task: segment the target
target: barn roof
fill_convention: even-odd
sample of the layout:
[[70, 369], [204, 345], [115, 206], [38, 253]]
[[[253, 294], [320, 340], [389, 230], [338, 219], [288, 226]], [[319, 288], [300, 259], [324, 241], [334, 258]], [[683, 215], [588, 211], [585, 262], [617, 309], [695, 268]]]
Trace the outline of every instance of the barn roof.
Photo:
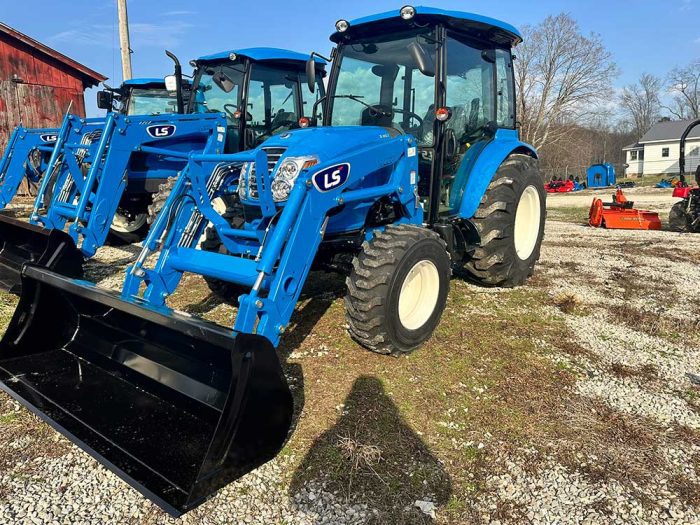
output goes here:
[[[651, 142], [668, 141], [676, 141], [680, 140], [681, 136], [688, 126], [694, 120], [678, 120], [676, 121], [664, 121], [656, 123], [652, 127], [639, 141], [642, 144]], [[700, 138], [700, 126], [696, 126], [687, 138], [692, 139]]]
[[68, 57], [7, 25], [0, 21], [0, 33], [7, 35], [11, 39], [19, 42], [33, 49], [43, 55], [51, 58], [63, 64], [67, 67], [75, 72], [76, 76], [80, 77], [85, 87], [92, 87], [107, 79], [105, 76]]

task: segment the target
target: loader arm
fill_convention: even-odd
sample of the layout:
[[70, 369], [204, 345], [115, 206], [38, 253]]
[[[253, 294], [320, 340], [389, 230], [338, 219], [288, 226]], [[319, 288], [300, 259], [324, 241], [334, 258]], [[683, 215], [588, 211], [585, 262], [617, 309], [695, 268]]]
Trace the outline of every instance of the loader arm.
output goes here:
[[[7, 145], [5, 152], [0, 160], [0, 209], [4, 209], [16, 195], [22, 181], [25, 177], [34, 182], [38, 182], [46, 169], [50, 155], [53, 151], [59, 129], [48, 128], [42, 129], [31, 129], [18, 127], [13, 132]], [[29, 157], [36, 152], [36, 158]]]
[[[74, 118], [69, 120], [66, 132], [60, 135], [56, 146], [65, 152], [50, 164], [49, 173], [57, 172], [54, 192], [50, 193], [50, 199], [37, 200], [31, 222], [48, 228], [61, 230], [69, 224], [69, 234], [85, 256], [90, 257], [104, 244], [121, 198], [127, 186], [134, 155], [145, 154], [155, 156], [161, 161], [184, 165], [187, 160], [187, 153], [194, 142], [201, 139], [202, 151], [214, 153], [223, 151], [225, 120], [220, 114], [204, 115], [165, 115], [134, 118], [110, 112], [105, 122], [91, 123]], [[159, 143], [174, 136], [177, 140], [175, 147], [162, 147]], [[46, 196], [51, 184], [51, 177], [46, 177], [41, 196]], [[74, 135], [83, 137], [79, 142], [72, 139]]]

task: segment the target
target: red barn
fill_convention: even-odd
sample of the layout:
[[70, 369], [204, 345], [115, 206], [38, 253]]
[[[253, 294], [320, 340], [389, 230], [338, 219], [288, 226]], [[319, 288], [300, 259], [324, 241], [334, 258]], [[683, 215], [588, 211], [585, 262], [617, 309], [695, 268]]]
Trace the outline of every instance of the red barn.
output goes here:
[[0, 22], [0, 156], [12, 130], [21, 122], [25, 127], [39, 128], [59, 126], [68, 106], [72, 101], [71, 112], [81, 116], [85, 116], [84, 90], [106, 80], [104, 76], [8, 26]]

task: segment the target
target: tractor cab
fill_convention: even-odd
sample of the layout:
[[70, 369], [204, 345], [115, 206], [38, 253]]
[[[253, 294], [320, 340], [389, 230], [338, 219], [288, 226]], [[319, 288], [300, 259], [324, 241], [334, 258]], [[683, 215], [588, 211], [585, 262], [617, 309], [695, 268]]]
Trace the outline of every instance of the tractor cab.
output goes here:
[[424, 7], [405, 6], [400, 12], [393, 11], [351, 21], [339, 20], [331, 40], [336, 43], [329, 83], [324, 124], [332, 126], [381, 126], [393, 133], [412, 134], [416, 139], [419, 157], [420, 195], [432, 224], [440, 218], [458, 215], [467, 183], [469, 169], [486, 146], [496, 137], [516, 140], [514, 82], [511, 48], [522, 41], [518, 31], [507, 23], [474, 14]]
[[[309, 82], [305, 71], [306, 55], [286, 50], [271, 48], [253, 48], [222, 52], [202, 57], [190, 63], [196, 68], [191, 96], [188, 109], [188, 113], [224, 113], [227, 120], [226, 152], [231, 153], [256, 147], [268, 138], [292, 129], [308, 126], [308, 118], [317, 99], [323, 96], [324, 89], [323, 82], [325, 62], [317, 57], [314, 78]], [[309, 87], [309, 83], [315, 86], [313, 92]]]
[[[156, 115], [177, 113], [177, 102], [175, 93], [167, 90], [164, 80], [159, 78], [134, 78], [123, 82], [119, 88], [111, 88], [107, 85], [105, 90], [99, 91], [97, 95], [97, 104], [99, 108], [120, 113], [126, 115]], [[184, 91], [189, 91], [189, 84], [186, 84]]]

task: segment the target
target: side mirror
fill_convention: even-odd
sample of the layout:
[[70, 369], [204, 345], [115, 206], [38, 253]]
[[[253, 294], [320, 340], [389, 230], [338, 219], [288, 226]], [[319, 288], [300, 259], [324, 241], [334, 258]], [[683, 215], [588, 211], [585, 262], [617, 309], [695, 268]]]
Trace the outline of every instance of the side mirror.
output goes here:
[[432, 58], [421, 44], [416, 41], [412, 41], [407, 47], [410, 54], [421, 73], [429, 77], [435, 77], [435, 69]]
[[213, 82], [225, 93], [231, 93], [236, 86], [235, 82], [222, 71], [218, 71], [212, 78]]
[[177, 90], [177, 79], [175, 75], [169, 75], [164, 78], [165, 87], [167, 91], [172, 92], [176, 92]]
[[316, 83], [316, 63], [314, 58], [312, 54], [309, 58], [306, 63], [306, 72], [308, 87], [311, 93], [315, 93]]
[[110, 91], [101, 90], [97, 92], [97, 108], [111, 111], [113, 108], [114, 94]]

